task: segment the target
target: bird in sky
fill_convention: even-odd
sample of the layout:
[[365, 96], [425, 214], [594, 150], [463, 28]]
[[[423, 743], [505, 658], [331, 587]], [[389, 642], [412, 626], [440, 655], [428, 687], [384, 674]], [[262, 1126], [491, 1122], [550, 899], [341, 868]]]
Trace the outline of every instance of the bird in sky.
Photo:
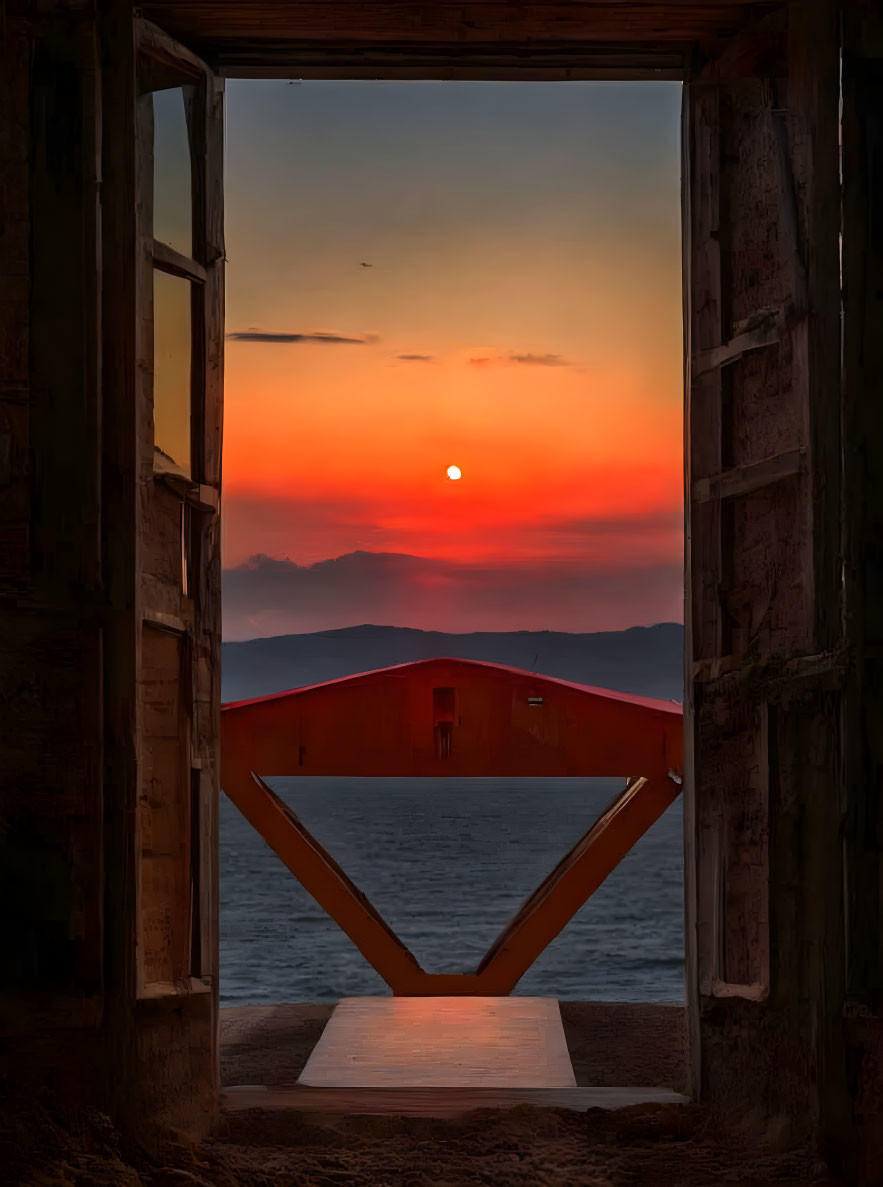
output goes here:
[[361, 267], [365, 268], [369, 268], [373, 267], [373, 264], [369, 263], [363, 261], [362, 263], [361, 261]]

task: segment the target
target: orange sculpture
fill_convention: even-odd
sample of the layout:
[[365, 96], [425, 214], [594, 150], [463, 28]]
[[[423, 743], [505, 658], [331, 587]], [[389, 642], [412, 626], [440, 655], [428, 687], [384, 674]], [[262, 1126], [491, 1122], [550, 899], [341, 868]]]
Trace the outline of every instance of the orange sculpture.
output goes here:
[[[509, 994], [525, 972], [639, 839], [679, 794], [683, 748], [681, 705], [577, 684], [489, 663], [454, 659], [432, 659], [381, 669], [222, 707], [222, 788], [300, 882], [338, 924], [396, 994], [411, 996], [469, 994], [493, 996]], [[262, 778], [294, 775], [412, 777], [617, 776], [628, 770], [635, 772], [623, 791], [534, 892], [497, 939], [474, 973], [440, 974], [427, 973], [357, 887]]]

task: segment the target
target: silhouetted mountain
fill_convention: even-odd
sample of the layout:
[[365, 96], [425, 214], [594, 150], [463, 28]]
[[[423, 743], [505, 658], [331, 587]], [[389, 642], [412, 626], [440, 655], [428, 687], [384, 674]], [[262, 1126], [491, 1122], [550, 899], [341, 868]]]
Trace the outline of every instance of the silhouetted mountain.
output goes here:
[[404, 628], [366, 625], [309, 634], [287, 635], [223, 644], [223, 699], [239, 700], [331, 679], [358, 672], [426, 658], [451, 657], [495, 662], [574, 681], [661, 699], [682, 700], [683, 626], [673, 623], [663, 623], [650, 627], [635, 627], [624, 631], [587, 634], [528, 632], [453, 634]]
[[[668, 515], [643, 517], [642, 536], [633, 517], [625, 528], [619, 521], [567, 519], [554, 524], [562, 539], [582, 540], [583, 561], [549, 558], [542, 563], [517, 560], [486, 563], [360, 550], [306, 565], [258, 554], [223, 573], [223, 637], [230, 641], [327, 631], [366, 621], [392, 623], [415, 630], [431, 628], [458, 633], [466, 623], [471, 631], [493, 634], [535, 629], [540, 612], [564, 631], [580, 631], [586, 622], [604, 621], [614, 629], [654, 620], [677, 621], [683, 610], [683, 564], [678, 555], [678, 529]], [[659, 532], [669, 532], [669, 560], [598, 564], [608, 538], [624, 531], [637, 555], [659, 556]], [[328, 514], [342, 514], [335, 502]]]

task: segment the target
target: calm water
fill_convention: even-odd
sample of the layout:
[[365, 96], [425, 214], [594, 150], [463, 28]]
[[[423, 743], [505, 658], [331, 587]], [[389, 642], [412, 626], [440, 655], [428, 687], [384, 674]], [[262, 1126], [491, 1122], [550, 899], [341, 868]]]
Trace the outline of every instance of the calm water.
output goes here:
[[[428, 971], [471, 971], [517, 908], [623, 786], [625, 780], [375, 779], [290, 778], [273, 780], [271, 784], [371, 900]], [[383, 982], [223, 795], [220, 834], [221, 1005], [335, 1000], [343, 996], [388, 992]], [[681, 801], [676, 802], [638, 844], [519, 983], [517, 992], [568, 999], [678, 1001], [683, 999], [683, 877]]]

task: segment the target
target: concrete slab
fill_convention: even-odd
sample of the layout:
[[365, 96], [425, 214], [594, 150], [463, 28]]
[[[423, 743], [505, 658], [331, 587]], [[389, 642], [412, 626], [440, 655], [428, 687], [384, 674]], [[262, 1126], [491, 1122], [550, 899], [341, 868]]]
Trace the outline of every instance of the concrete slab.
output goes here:
[[549, 997], [375, 997], [345, 998], [337, 1005], [297, 1084], [314, 1088], [470, 1088], [489, 1089], [512, 1088], [575, 1089], [576, 1085], [557, 1001]]
[[[686, 1043], [683, 1005], [673, 1004], [563, 1001], [558, 1003], [578, 1087], [627, 1087], [668, 1088], [680, 1093], [687, 1091]], [[220, 1010], [221, 1086], [254, 1085], [286, 1089], [294, 1086], [334, 1009], [332, 1003], [288, 1004], [225, 1007]]]
[[631, 1088], [625, 1087], [577, 1088], [314, 1088], [303, 1086], [287, 1088], [270, 1088], [260, 1085], [242, 1085], [223, 1089], [222, 1106], [225, 1113], [241, 1113], [249, 1111], [274, 1112], [289, 1110], [329, 1114], [410, 1116], [436, 1118], [452, 1118], [480, 1109], [508, 1109], [527, 1104], [536, 1107], [555, 1108], [583, 1112], [593, 1108], [612, 1110], [644, 1104], [686, 1105], [690, 1103], [689, 1097], [665, 1088]]

